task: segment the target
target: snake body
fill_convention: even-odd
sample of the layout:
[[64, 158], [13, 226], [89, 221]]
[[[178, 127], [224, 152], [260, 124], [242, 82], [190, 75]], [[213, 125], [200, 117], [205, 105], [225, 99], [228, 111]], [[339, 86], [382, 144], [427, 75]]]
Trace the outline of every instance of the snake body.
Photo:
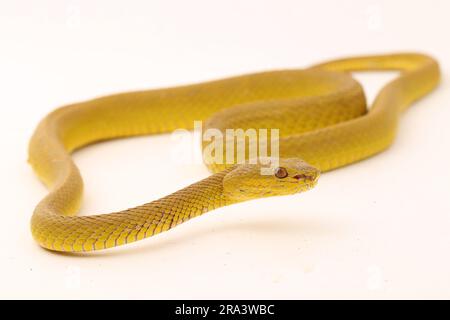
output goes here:
[[[440, 73], [438, 63], [427, 55], [411, 53], [358, 57], [331, 61], [301, 70], [287, 70], [257, 73], [198, 84], [172, 88], [117, 94], [62, 107], [52, 112], [40, 122], [29, 144], [29, 161], [37, 174], [51, 191], [37, 206], [31, 220], [31, 230], [34, 238], [42, 247], [56, 251], [84, 252], [109, 248], [137, 241], [170, 229], [192, 218], [226, 205], [257, 198], [298, 193], [314, 186], [320, 171], [325, 172], [369, 157], [387, 148], [393, 141], [400, 115], [406, 107], [435, 88], [439, 81]], [[260, 164], [226, 164], [206, 162], [213, 174], [207, 178], [162, 198], [140, 206], [118, 212], [86, 216], [76, 216], [83, 190], [82, 178], [70, 155], [74, 151], [88, 144], [114, 138], [170, 132], [178, 128], [192, 129], [194, 120], [206, 120], [206, 128], [214, 128], [223, 131], [227, 128], [279, 128], [280, 164], [284, 176], [259, 174]], [[349, 71], [398, 70], [400, 75], [382, 88], [370, 109], [366, 108], [365, 96], [361, 86], [348, 73]]]

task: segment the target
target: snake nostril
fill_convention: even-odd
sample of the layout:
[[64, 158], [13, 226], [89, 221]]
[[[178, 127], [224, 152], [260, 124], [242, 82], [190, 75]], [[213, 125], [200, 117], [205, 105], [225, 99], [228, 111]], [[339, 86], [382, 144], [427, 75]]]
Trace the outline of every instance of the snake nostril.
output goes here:
[[314, 180], [315, 178], [314, 176], [303, 174], [298, 174], [292, 177], [296, 179], [297, 180], [302, 180], [310, 182]]

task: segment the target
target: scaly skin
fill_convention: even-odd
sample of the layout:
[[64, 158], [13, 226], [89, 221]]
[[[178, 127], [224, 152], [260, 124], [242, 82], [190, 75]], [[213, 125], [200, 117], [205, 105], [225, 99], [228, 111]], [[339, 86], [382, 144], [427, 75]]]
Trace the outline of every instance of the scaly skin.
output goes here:
[[[36, 207], [31, 222], [32, 235], [42, 247], [57, 251], [83, 252], [108, 248], [136, 241], [167, 230], [192, 218], [219, 207], [256, 198], [297, 193], [313, 187], [318, 179], [318, 170], [327, 171], [364, 159], [385, 149], [392, 143], [401, 111], [417, 99], [431, 91], [439, 82], [439, 66], [433, 58], [419, 54], [395, 54], [344, 59], [324, 63], [305, 70], [290, 70], [259, 73], [181, 87], [119, 94], [58, 108], [42, 120], [32, 137], [29, 148], [29, 161], [40, 178], [44, 181], [51, 191]], [[165, 197], [138, 207], [114, 213], [86, 216], [75, 216], [82, 196], [83, 182], [78, 170], [70, 157], [71, 152], [93, 142], [122, 137], [169, 132], [179, 128], [191, 129], [195, 120], [206, 120], [206, 128], [280, 128], [280, 164], [288, 171], [288, 178], [259, 175], [259, 165], [243, 164], [232, 165], [208, 164], [209, 168], [216, 174]], [[401, 75], [383, 88], [371, 108], [367, 112], [364, 94], [360, 85], [345, 72], [363, 70], [400, 70]]]

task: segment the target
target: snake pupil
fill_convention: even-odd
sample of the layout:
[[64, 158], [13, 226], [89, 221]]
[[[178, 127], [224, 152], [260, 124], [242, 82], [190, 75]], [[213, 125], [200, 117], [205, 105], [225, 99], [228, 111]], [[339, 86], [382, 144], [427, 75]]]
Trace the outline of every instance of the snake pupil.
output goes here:
[[278, 167], [275, 172], [275, 176], [278, 178], [283, 179], [281, 178], [285, 178], [289, 175], [288, 174], [287, 170], [283, 167]]

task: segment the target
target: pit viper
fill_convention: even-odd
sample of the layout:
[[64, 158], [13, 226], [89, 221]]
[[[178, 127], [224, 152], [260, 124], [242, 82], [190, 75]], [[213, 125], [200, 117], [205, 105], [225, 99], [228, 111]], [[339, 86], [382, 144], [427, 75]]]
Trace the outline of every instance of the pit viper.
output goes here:
[[[31, 219], [31, 229], [33, 237], [41, 247], [56, 251], [84, 252], [115, 247], [146, 238], [168, 230], [188, 220], [220, 207], [257, 198], [298, 193], [309, 189], [316, 184], [320, 172], [324, 172], [356, 162], [385, 150], [393, 143], [400, 115], [409, 105], [435, 88], [439, 82], [440, 72], [437, 61], [430, 56], [416, 53], [395, 54], [351, 57], [321, 63], [305, 69], [262, 72], [178, 87], [116, 94], [58, 108], [46, 116], [38, 125], [29, 144], [29, 163], [51, 192], [37, 205]], [[206, 162], [212, 173], [209, 177], [155, 201], [118, 212], [84, 216], [76, 216], [82, 196], [83, 184], [80, 173], [70, 156], [72, 152], [92, 143], [122, 137], [167, 133], [179, 128], [192, 129], [195, 120], [203, 120], [206, 128], [214, 128], [222, 131], [228, 128], [279, 128], [279, 164], [271, 174], [261, 175], [261, 162], [222, 163]], [[351, 77], [351, 71], [377, 71], [396, 70], [400, 74], [381, 89], [371, 107], [367, 108], [363, 87]]]

